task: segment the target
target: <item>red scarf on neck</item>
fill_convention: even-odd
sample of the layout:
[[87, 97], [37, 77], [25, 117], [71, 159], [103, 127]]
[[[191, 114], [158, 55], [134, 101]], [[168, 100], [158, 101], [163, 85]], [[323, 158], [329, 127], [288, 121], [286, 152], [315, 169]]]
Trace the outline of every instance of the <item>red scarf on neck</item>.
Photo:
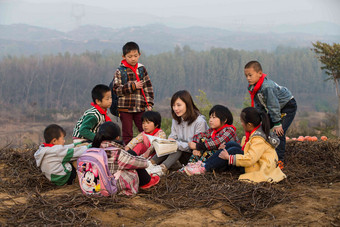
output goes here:
[[232, 127], [236, 132], [236, 128], [232, 125], [224, 124], [226, 125], [224, 125], [216, 130], [217, 129], [213, 129], [213, 132], [211, 138], [213, 138], [217, 135], [216, 134], [222, 130], [227, 127]]
[[150, 133], [145, 133], [144, 131], [145, 134], [153, 136], [161, 129], [159, 128], [155, 128], [155, 130], [154, 131]]
[[53, 147], [55, 145], [53, 144], [43, 143], [44, 147]]
[[[133, 68], [130, 64], [128, 64], [126, 60], [122, 60], [121, 62], [124, 66], [129, 68], [135, 73], [137, 81], [138, 81], [139, 83], [140, 79], [137, 73], [138, 66], [138, 62]], [[141, 91], [143, 95], [147, 106], [149, 106], [149, 105], [147, 101], [143, 88], [142, 87]]]
[[[251, 96], [251, 106], [254, 107], [254, 98], [256, 94], [261, 87], [263, 83], [264, 79], [266, 76], [266, 74], [262, 74], [262, 75], [259, 80], [255, 85], [252, 91], [248, 90]], [[248, 86], [248, 87], [249, 88], [251, 85]]]
[[246, 137], [244, 145], [243, 144], [242, 149], [243, 151], [246, 144], [249, 140], [250, 135], [258, 129], [261, 125], [260, 123], [258, 126], [254, 128], [251, 132], [247, 132], [246, 130], [245, 135]]
[[111, 121], [110, 117], [107, 115], [107, 110], [105, 111], [99, 106], [96, 104], [92, 102], [91, 105], [97, 109], [101, 114], [105, 115], [105, 121]]

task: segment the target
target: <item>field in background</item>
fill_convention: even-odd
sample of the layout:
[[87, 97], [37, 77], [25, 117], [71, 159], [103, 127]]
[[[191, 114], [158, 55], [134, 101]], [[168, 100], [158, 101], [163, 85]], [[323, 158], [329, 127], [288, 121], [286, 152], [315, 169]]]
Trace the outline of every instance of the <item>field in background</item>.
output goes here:
[[[73, 114], [53, 114], [47, 119], [39, 120], [37, 116], [35, 119], [19, 113], [6, 112], [2, 111], [1, 113], [0, 126], [0, 148], [7, 146], [18, 147], [40, 144], [43, 142], [43, 131], [46, 126], [52, 123], [60, 124], [67, 132], [66, 143], [72, 143], [72, 131], [79, 116], [81, 116], [81, 111]], [[330, 125], [335, 125], [335, 117], [326, 113], [320, 112], [312, 112], [299, 110], [296, 117], [289, 130], [287, 135], [290, 137], [297, 137], [300, 135], [305, 135], [316, 136], [319, 138], [323, 135], [330, 137], [335, 137], [335, 132]], [[163, 119], [162, 124], [162, 129], [168, 134], [170, 133], [171, 121], [171, 116], [168, 107], [159, 107], [158, 110], [161, 114]], [[239, 121], [239, 117], [240, 109], [231, 109], [234, 116], [234, 124], [238, 131], [237, 130], [239, 136], [243, 136], [243, 130]], [[111, 120], [120, 124], [120, 122], [118, 118], [110, 114]]]

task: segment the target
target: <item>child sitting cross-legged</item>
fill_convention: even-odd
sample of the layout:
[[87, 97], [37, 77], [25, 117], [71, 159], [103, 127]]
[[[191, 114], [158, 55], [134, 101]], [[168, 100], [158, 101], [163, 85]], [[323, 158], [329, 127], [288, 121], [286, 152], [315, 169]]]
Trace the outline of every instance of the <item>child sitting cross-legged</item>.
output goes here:
[[228, 108], [222, 105], [216, 105], [212, 107], [209, 113], [209, 123], [210, 127], [207, 131], [196, 134], [193, 138], [192, 142], [189, 142], [189, 147], [193, 150], [192, 155], [189, 160], [188, 166], [194, 163], [200, 164], [204, 162], [218, 150], [219, 146], [224, 143], [231, 141], [239, 142], [236, 132], [236, 128], [232, 125], [233, 123], [233, 118], [232, 114]]
[[65, 145], [65, 139], [66, 133], [64, 129], [58, 125], [52, 124], [45, 128], [44, 133], [45, 144], [44, 142], [35, 153], [34, 156], [37, 166], [41, 168], [42, 173], [52, 182], [57, 185], [72, 184], [76, 176], [76, 169], [71, 162], [75, 161], [85, 152], [88, 147], [84, 146], [74, 147], [81, 143]]
[[160, 129], [161, 125], [161, 117], [160, 113], [153, 111], [147, 111], [143, 113], [142, 118], [142, 125], [143, 131], [134, 138], [125, 146], [125, 151], [132, 150], [138, 155], [141, 155], [146, 158], [151, 157], [154, 155], [154, 149], [146, 135], [149, 135], [165, 139], [166, 135], [164, 131]]
[[274, 135], [269, 135], [270, 129], [270, 122], [267, 114], [263, 112], [259, 113], [254, 107], [249, 107], [242, 110], [240, 118], [241, 122], [246, 134], [242, 141], [242, 148], [238, 143], [232, 142], [227, 143], [224, 149], [218, 151], [205, 162], [201, 165], [186, 166], [185, 172], [189, 175], [201, 174], [207, 171], [210, 171], [222, 169], [226, 166], [234, 166], [244, 171], [245, 173], [239, 176], [239, 180], [246, 180], [254, 182], [278, 182], [287, 177], [281, 170], [278, 165], [278, 157], [275, 148], [279, 143], [279, 139]]
[[[149, 165], [146, 159], [137, 155], [134, 151], [130, 150], [127, 153], [122, 145], [123, 141], [119, 141], [121, 135], [121, 131], [118, 125], [110, 121], [109, 121], [102, 124], [99, 129], [93, 141], [92, 146], [98, 148], [103, 148], [106, 152], [108, 156], [108, 166], [110, 171], [115, 177], [117, 184], [118, 193], [128, 195], [132, 195], [138, 193], [138, 188], [146, 189], [151, 187], [155, 185], [160, 181], [160, 177], [156, 175], [149, 175], [145, 169]], [[105, 148], [119, 148], [112, 150]]]

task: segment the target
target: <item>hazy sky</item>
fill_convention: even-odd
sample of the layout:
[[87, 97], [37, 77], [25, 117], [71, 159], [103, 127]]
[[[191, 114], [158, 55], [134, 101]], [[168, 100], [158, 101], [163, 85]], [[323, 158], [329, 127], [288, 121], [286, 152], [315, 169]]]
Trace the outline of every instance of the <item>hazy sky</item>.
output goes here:
[[[104, 0], [0, 0], [0, 24], [23, 23], [27, 22], [37, 26], [56, 27], [59, 19], [56, 19], [56, 15], [60, 15], [59, 18], [64, 18], [68, 17], [69, 21], [65, 20], [59, 20], [61, 30], [63, 25], [67, 28], [67, 23], [71, 23], [71, 4], [76, 5], [80, 4], [86, 7], [86, 18], [82, 17], [84, 23], [90, 23], [88, 19], [92, 16], [92, 22], [97, 14], [97, 21], [92, 23], [105, 22], [103, 26], [117, 27], [126, 25], [129, 26], [135, 25], [140, 26], [150, 22], [160, 23], [164, 23], [171, 26], [181, 26], [182, 21], [184, 26], [205, 26], [227, 28], [248, 27], [252, 25], [264, 25], [269, 27], [280, 24], [302, 24], [323, 21], [335, 23], [340, 25], [340, 0], [130, 0], [126, 1]], [[116, 16], [115, 18], [103, 17], [103, 14]], [[118, 18], [126, 17], [121, 22]], [[109, 20], [113, 22], [108, 25]], [[55, 10], [55, 15], [52, 15]]]
[[[103, 0], [71, 0], [71, 2], [76, 3], [90, 5], [100, 7], [114, 11], [122, 11], [143, 12], [161, 17], [185, 16], [187, 17], [202, 18], [206, 17], [220, 19], [233, 17], [237, 20], [243, 21], [247, 23], [299, 23], [321, 21], [328, 21], [340, 23], [340, 0], [131, 0], [125, 1]], [[22, 0], [22, 1], [38, 3], [57, 2], [63, 2], [63, 0]]]

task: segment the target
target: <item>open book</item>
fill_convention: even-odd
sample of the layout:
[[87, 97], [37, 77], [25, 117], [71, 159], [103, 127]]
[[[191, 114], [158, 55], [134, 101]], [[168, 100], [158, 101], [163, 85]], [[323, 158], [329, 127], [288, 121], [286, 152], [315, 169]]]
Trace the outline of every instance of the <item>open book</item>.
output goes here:
[[156, 155], [159, 157], [167, 155], [176, 152], [178, 147], [176, 141], [172, 140], [163, 139], [161, 138], [149, 135], [145, 135], [149, 138], [150, 144], [152, 144], [156, 152]]

